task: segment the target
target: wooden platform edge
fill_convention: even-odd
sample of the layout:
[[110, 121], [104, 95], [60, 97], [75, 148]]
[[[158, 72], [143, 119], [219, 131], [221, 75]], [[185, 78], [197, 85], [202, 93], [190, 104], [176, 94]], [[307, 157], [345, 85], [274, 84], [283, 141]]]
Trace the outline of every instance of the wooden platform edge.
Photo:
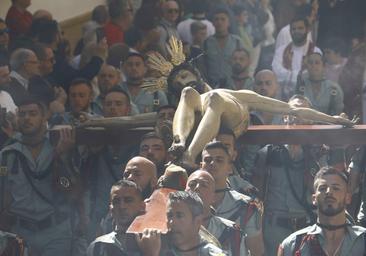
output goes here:
[[[250, 126], [247, 132], [237, 139], [240, 144], [316, 144], [339, 145], [359, 145], [366, 144], [366, 125], [357, 125], [351, 128], [345, 128], [339, 125], [305, 125], [297, 126], [275, 125], [262, 125], [258, 126]], [[153, 127], [149, 127], [145, 128], [138, 128], [127, 130], [93, 131], [81, 131], [77, 132], [77, 142], [80, 144], [111, 144], [116, 143], [135, 144], [139, 142], [141, 138], [145, 133], [153, 131]]]

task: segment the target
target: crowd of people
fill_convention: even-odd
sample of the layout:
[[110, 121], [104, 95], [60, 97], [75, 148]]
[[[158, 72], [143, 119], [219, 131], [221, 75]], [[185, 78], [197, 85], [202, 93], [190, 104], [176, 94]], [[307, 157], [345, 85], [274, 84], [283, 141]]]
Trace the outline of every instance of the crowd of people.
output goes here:
[[[248, 126], [279, 124], [289, 125], [308, 124], [317, 121], [353, 126], [357, 118], [364, 123], [366, 119], [366, 1], [349, 0], [109, 0], [93, 9], [90, 20], [83, 25], [80, 39], [73, 49], [51, 12], [42, 9], [30, 14], [31, 0], [13, 0], [6, 16], [0, 18], [0, 255], [41, 256], [190, 255], [269, 255], [366, 255], [366, 203], [365, 174], [366, 154], [365, 147], [317, 145], [242, 145], [236, 140]], [[126, 120], [130, 127], [139, 127], [142, 117], [153, 118], [152, 128], [137, 141], [120, 141], [121, 132], [129, 137], [126, 126], [107, 130], [110, 139], [95, 144], [92, 135], [85, 144], [76, 138], [75, 129], [89, 120]], [[147, 205], [153, 203], [154, 192], [164, 188], [172, 189], [160, 214], [166, 216], [167, 233], [149, 228], [138, 234], [127, 231], [135, 218], [146, 213]], [[180, 48], [181, 41], [185, 60], [178, 63], [173, 51]], [[172, 37], [177, 39], [176, 48], [172, 47]]]

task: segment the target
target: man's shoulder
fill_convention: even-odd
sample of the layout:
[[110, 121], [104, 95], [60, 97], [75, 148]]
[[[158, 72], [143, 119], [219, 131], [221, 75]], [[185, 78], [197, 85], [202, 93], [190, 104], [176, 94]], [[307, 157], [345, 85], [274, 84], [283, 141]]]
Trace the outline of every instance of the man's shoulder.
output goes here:
[[284, 247], [291, 246], [291, 248], [293, 244], [297, 242], [296, 241], [297, 237], [301, 236], [301, 237], [310, 233], [313, 233], [316, 228], [315, 225], [311, 225], [313, 226], [309, 226], [295, 232], [291, 234], [286, 238], [283, 240], [282, 245]]
[[237, 201], [241, 201], [248, 204], [252, 201], [252, 200], [253, 199], [248, 196], [238, 192], [232, 189], [228, 191], [228, 195], [232, 198]]
[[221, 227], [222, 231], [223, 230], [226, 228], [231, 228], [236, 229], [237, 227], [236, 223], [230, 220], [217, 216], [214, 215], [212, 218], [213, 224]]
[[355, 225], [353, 225], [349, 227], [352, 232], [353, 232], [358, 236], [362, 234], [366, 234], [366, 228], [365, 228], [361, 226]]
[[111, 244], [115, 243], [116, 232], [113, 231], [113, 232], [106, 234], [102, 236], [97, 237], [92, 243], [92, 244], [101, 243], [106, 243]]
[[5, 145], [0, 151], [0, 154], [2, 155], [9, 154], [7, 153], [18, 151], [16, 152], [21, 152], [21, 146], [22, 146], [20, 142], [18, 141], [17, 137], [12, 137], [9, 143], [10, 144]]
[[208, 256], [223, 256], [228, 255], [227, 253], [214, 245], [210, 243], [208, 243], [202, 248], [203, 254], [201, 255]]

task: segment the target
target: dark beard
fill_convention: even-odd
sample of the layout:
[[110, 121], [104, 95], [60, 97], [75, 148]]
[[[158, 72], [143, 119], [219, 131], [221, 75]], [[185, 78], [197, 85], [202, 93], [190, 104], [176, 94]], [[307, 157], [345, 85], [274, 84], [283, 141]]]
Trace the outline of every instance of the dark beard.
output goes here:
[[307, 36], [307, 34], [302, 35], [301, 38], [298, 34], [298, 36], [292, 36], [293, 43], [296, 45], [302, 45], [306, 42]]
[[246, 68], [244, 68], [239, 64], [234, 64], [232, 67], [232, 73], [235, 74], [240, 74], [245, 71], [246, 71]]
[[335, 208], [331, 207], [328, 207], [326, 203], [319, 205], [319, 212], [328, 217], [336, 216], [337, 215], [345, 210], [345, 208], [344, 204], [338, 205], [339, 206]]
[[142, 83], [142, 79], [138, 78], [129, 78], [127, 81], [127, 85], [134, 86], [140, 86]]

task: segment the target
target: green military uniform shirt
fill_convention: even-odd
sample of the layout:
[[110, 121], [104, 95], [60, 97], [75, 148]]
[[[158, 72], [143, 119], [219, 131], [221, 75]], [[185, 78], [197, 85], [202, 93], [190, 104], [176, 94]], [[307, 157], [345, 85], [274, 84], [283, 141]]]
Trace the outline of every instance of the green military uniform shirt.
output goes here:
[[[343, 241], [339, 248], [339, 252], [337, 256], [364, 255], [365, 249], [365, 235], [366, 229], [362, 227], [358, 226], [353, 226], [349, 225], [346, 229], [346, 233]], [[314, 225], [307, 227], [292, 234], [283, 241], [279, 248], [279, 255], [286, 256], [291, 256], [295, 254], [295, 249], [296, 240], [297, 236], [306, 235], [312, 235], [319, 241], [320, 245], [324, 253], [324, 246], [325, 240], [322, 228], [315, 224]], [[312, 252], [309, 241], [304, 241], [298, 250], [299, 250], [301, 256], [314, 256], [314, 252]]]

